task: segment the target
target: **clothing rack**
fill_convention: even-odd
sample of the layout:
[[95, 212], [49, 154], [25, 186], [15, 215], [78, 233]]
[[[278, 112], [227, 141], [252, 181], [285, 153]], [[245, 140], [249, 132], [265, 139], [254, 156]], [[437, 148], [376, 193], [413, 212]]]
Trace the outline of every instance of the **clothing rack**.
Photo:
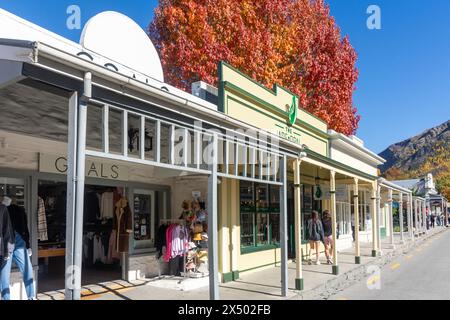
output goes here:
[[[179, 225], [186, 226], [186, 221], [182, 219], [160, 219], [160, 225], [167, 224], [177, 224]], [[186, 262], [186, 253], [184, 253], [183, 256], [183, 279], [178, 282], [180, 283], [186, 279], [187, 278], [186, 273], [187, 275]], [[161, 267], [159, 263], [158, 264], [158, 269], [159, 278], [161, 278]]]
[[181, 225], [185, 224], [185, 221], [182, 219], [160, 219], [160, 225], [166, 224], [168, 223], [172, 224], [172, 223], [176, 224], [180, 224]]

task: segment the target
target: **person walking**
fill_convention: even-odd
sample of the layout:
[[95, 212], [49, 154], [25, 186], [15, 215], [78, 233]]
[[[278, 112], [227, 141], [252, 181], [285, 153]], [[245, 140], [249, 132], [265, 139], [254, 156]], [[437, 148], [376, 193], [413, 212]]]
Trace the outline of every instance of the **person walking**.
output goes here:
[[332, 226], [332, 222], [331, 215], [327, 209], [323, 213], [323, 218], [322, 222], [324, 235], [324, 239], [325, 253], [327, 260], [327, 264], [332, 264], [333, 251], [333, 247]]
[[312, 264], [311, 254], [312, 256], [312, 250], [316, 250], [316, 257], [315, 264], [320, 265], [319, 257], [319, 253], [320, 243], [324, 241], [324, 234], [322, 222], [320, 220], [317, 211], [312, 211], [311, 219], [308, 220], [307, 229], [308, 240], [310, 245], [309, 256], [309, 264]]

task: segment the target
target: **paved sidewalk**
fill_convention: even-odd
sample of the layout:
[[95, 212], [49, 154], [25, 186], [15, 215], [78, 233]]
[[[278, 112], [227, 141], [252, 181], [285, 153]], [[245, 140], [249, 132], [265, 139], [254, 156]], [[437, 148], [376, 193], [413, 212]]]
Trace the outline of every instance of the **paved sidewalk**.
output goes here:
[[[389, 243], [389, 238], [383, 239], [382, 244], [382, 257], [372, 257], [372, 243], [361, 243], [361, 265], [355, 265], [354, 248], [341, 251], [338, 256], [340, 275], [336, 276], [332, 274], [332, 266], [323, 264], [318, 266], [314, 265], [303, 264], [305, 290], [300, 292], [295, 290], [295, 263], [290, 263], [288, 267], [289, 285], [289, 293], [287, 298], [281, 296], [281, 288], [280, 284], [281, 272], [280, 267], [274, 267], [259, 271], [241, 274], [241, 280], [220, 285], [220, 295], [222, 300], [251, 300], [296, 299], [326, 299], [347, 287], [368, 277], [366, 270], [367, 266], [372, 265], [382, 266], [388, 263], [395, 257], [404, 253], [433, 235], [445, 231], [446, 227], [437, 227], [424, 236], [411, 241], [408, 234], [404, 234], [405, 244], [401, 243], [399, 234], [395, 234], [395, 249]], [[209, 296], [208, 286], [197, 289], [186, 291], [155, 287], [155, 280], [128, 282], [120, 280], [96, 285], [84, 286], [82, 292], [83, 300], [207, 300]], [[40, 300], [58, 300], [63, 298], [63, 290], [38, 295]], [[187, 281], [196, 281], [192, 279], [185, 279], [179, 278], [180, 285]], [[177, 281], [172, 278], [166, 281]], [[325, 262], [324, 256], [320, 260]]]

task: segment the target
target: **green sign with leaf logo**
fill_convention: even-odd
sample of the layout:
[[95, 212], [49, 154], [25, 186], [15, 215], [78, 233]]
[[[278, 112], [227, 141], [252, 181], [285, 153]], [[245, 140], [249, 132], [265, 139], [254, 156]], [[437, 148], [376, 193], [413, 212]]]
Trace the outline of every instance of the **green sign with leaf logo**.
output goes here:
[[297, 99], [294, 95], [292, 98], [292, 103], [289, 109], [289, 121], [291, 125], [294, 125], [297, 119], [298, 115], [298, 108]]

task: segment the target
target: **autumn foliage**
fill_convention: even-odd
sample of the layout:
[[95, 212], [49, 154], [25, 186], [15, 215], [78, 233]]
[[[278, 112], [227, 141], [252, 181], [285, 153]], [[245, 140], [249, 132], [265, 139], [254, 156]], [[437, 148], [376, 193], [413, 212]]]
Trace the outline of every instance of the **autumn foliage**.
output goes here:
[[342, 38], [340, 31], [323, 0], [160, 0], [155, 12], [154, 19], [149, 28], [149, 34], [161, 56], [167, 81], [175, 86], [189, 91], [192, 82], [200, 80], [217, 86], [217, 74], [218, 62], [223, 60], [271, 89], [274, 84], [284, 86], [299, 96], [301, 107], [323, 119], [329, 124], [330, 128], [348, 135], [355, 133], [358, 126], [359, 118], [351, 100], [358, 76], [355, 64], [357, 57], [347, 37]]

